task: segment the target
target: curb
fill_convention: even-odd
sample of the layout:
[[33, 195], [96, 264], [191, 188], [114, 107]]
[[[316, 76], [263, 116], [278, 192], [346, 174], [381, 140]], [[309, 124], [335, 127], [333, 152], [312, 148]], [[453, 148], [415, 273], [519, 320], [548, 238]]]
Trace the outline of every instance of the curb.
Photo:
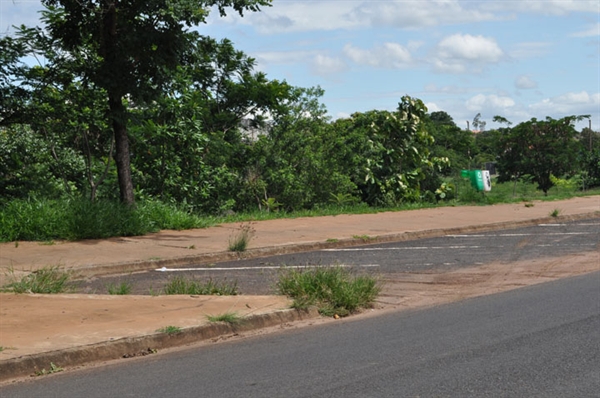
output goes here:
[[244, 318], [242, 323], [235, 325], [223, 323], [216, 323], [185, 328], [181, 331], [173, 334], [157, 333], [142, 336], [130, 337], [61, 350], [47, 352], [9, 359], [0, 361], [0, 382], [30, 376], [35, 376], [37, 372], [51, 368], [51, 363], [62, 368], [70, 368], [95, 362], [142, 356], [153, 354], [162, 349], [177, 347], [219, 337], [280, 325], [285, 323], [319, 317], [317, 309], [303, 310], [288, 309]]
[[193, 265], [203, 265], [220, 262], [248, 259], [318, 250], [349, 247], [391, 242], [396, 242], [438, 237], [447, 235], [490, 231], [531, 226], [542, 223], [548, 223], [560, 221], [574, 221], [600, 217], [600, 211], [579, 214], [553, 217], [546, 217], [517, 221], [511, 221], [461, 227], [414, 231], [376, 236], [367, 239], [353, 238], [340, 239], [333, 242], [310, 242], [249, 249], [243, 253], [225, 252], [210, 253], [178, 257], [167, 259], [92, 265], [72, 268], [78, 276], [85, 277], [137, 272], [151, 270], [163, 267], [183, 267]]

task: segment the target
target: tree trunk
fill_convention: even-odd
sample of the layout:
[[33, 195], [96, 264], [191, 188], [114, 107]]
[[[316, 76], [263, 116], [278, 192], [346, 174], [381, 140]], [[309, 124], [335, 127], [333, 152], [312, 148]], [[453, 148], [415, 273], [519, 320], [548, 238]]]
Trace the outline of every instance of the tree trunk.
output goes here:
[[134, 206], [135, 202], [131, 171], [129, 144], [127, 130], [127, 112], [122, 100], [125, 94], [122, 87], [115, 83], [119, 74], [119, 56], [117, 43], [118, 39], [117, 6], [117, 0], [103, 0], [102, 35], [99, 52], [104, 59], [103, 66], [109, 78], [114, 77], [115, 81], [105, 82], [104, 86], [107, 90], [110, 112], [110, 118], [112, 123], [115, 143], [115, 162], [117, 170], [121, 202], [128, 205]]
[[109, 95], [109, 103], [112, 119], [115, 143], [115, 162], [117, 170], [121, 202], [133, 206], [135, 205], [135, 199], [131, 173], [130, 156], [129, 143], [126, 125], [126, 112], [121, 98], [115, 98]]

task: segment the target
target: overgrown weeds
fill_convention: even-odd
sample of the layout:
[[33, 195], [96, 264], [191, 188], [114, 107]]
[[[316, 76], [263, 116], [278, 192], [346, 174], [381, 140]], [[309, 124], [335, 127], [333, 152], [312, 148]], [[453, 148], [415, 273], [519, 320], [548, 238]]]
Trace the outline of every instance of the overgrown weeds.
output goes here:
[[62, 372], [64, 369], [62, 367], [55, 365], [52, 361], [50, 364], [50, 368], [51, 369], [47, 370], [44, 368], [36, 373], [36, 376], [40, 376], [47, 375], [55, 373]]
[[183, 330], [179, 327], [170, 325], [156, 330], [158, 331], [156, 332], [164, 333], [168, 335], [171, 335], [176, 334], [181, 332]]
[[238, 294], [238, 288], [237, 281], [230, 283], [225, 282], [219, 283], [215, 282], [211, 279], [205, 282], [201, 282], [191, 279], [179, 276], [173, 278], [164, 286], [163, 291], [165, 295], [220, 295], [225, 296]]
[[0, 207], [0, 241], [43, 241], [50, 242], [57, 239], [66, 240], [98, 239], [116, 236], [131, 236], [142, 235], [162, 229], [185, 229], [206, 227], [210, 220], [201, 218], [170, 205], [155, 201], [140, 202], [135, 208], [112, 201], [100, 201], [92, 202], [84, 198], [64, 200], [35, 199], [13, 200]]
[[238, 231], [233, 233], [229, 238], [229, 242], [228, 249], [234, 252], [244, 252], [247, 248], [250, 241], [255, 235], [255, 230], [250, 222], [246, 224], [241, 224]]
[[124, 281], [117, 284], [113, 283], [111, 283], [107, 286], [107, 290], [110, 296], [111, 295], [127, 295], [131, 293], [132, 289], [132, 284], [129, 282], [124, 282]]
[[243, 317], [234, 312], [228, 312], [223, 314], [215, 315], [207, 315], [207, 319], [211, 322], [220, 322], [227, 323], [231, 325], [238, 325], [242, 323], [243, 323]]
[[27, 293], [50, 294], [62, 293], [68, 291], [68, 283], [71, 277], [71, 273], [63, 270], [58, 266], [53, 266], [43, 268], [32, 272], [24, 276], [20, 277], [15, 276], [14, 271], [10, 271], [9, 279], [13, 281], [3, 287], [2, 290], [17, 293]]
[[277, 286], [278, 292], [293, 299], [293, 308], [304, 309], [315, 305], [323, 316], [346, 316], [357, 311], [362, 308], [370, 308], [381, 289], [375, 277], [364, 275], [360, 276], [354, 275], [349, 269], [340, 266], [320, 267], [310, 269], [285, 269], [281, 272]]

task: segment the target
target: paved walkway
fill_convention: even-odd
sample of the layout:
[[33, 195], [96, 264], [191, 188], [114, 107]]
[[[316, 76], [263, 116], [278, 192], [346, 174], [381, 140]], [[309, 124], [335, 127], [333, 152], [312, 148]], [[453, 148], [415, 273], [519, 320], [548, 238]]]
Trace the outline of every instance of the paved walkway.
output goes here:
[[[273, 296], [192, 297], [186, 296], [165, 297], [66, 295], [17, 295], [0, 293], [0, 381], [50, 368], [50, 362], [63, 367], [94, 361], [150, 353], [157, 347], [177, 346], [199, 340], [282, 323], [315, 315], [288, 310], [289, 302], [286, 298]], [[558, 208], [561, 219], [600, 217], [600, 195], [553, 202], [534, 202], [534, 206], [526, 207], [523, 203], [489, 206], [452, 207], [372, 214], [289, 219], [255, 222], [250, 225], [256, 232], [244, 256], [251, 257], [362, 243], [357, 237], [367, 236], [376, 241], [402, 240], [487, 229], [514, 227], [555, 220], [548, 215]], [[26, 242], [0, 244], [0, 285], [7, 282], [6, 271], [10, 269], [16, 276], [47, 266], [56, 265], [88, 275], [151, 269], [167, 266], [206, 263], [238, 258], [227, 250], [229, 238], [239, 232], [240, 224], [229, 224], [203, 229], [180, 231], [165, 231], [147, 236], [76, 242], [56, 242], [52, 245]], [[218, 315], [226, 312], [235, 312], [246, 319], [245, 324], [234, 326], [210, 323], [206, 315]], [[184, 331], [170, 335], [156, 331], [167, 326], [177, 326]]]

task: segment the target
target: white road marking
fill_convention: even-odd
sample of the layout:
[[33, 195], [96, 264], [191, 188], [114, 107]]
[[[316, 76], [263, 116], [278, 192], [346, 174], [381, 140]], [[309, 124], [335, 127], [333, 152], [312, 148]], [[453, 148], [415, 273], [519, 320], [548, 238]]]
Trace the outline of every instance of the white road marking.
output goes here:
[[[164, 267], [154, 270], [160, 272], [179, 272], [202, 271], [221, 271], [244, 270], [254, 270], [277, 269], [295, 269], [312, 268], [329, 267], [326, 265], [306, 265], [304, 266], [268, 266], [246, 267], [233, 267], [229, 268], [225, 267], [197, 268], [170, 268]], [[352, 267], [356, 266], [361, 267], [379, 267], [379, 264], [373, 264], [351, 265], [340, 264], [338, 265], [333, 265], [331, 266], [344, 267]]]
[[372, 251], [395, 250], [418, 250], [441, 249], [472, 249], [485, 248], [482, 246], [427, 246], [423, 247], [389, 247], [383, 248], [379, 247], [375, 248], [354, 248], [328, 249], [324, 249], [321, 251], [333, 252], [356, 251]]
[[541, 235], [548, 236], [576, 235], [593, 235], [599, 232], [565, 232], [563, 233], [532, 233], [510, 234], [487, 234], [475, 235], [465, 234], [445, 235], [446, 237], [463, 238], [475, 238], [496, 237], [509, 237], [532, 236], [537, 236]]

